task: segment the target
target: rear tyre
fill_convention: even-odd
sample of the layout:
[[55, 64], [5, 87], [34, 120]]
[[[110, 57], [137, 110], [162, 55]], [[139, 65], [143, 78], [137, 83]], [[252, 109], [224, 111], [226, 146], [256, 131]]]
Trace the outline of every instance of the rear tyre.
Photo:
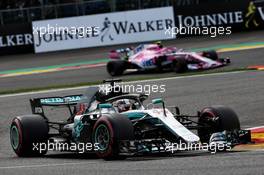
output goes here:
[[204, 51], [202, 55], [205, 57], [209, 58], [213, 60], [217, 60], [218, 59], [218, 55], [216, 51], [215, 50], [211, 50], [209, 51]]
[[173, 71], [177, 73], [182, 73], [187, 71], [188, 70], [187, 61], [183, 58], [180, 58], [176, 59], [174, 62], [173, 60], [172, 67]]
[[[20, 157], [26, 157], [41, 156], [47, 153], [47, 144], [46, 144], [48, 137], [49, 128], [45, 119], [38, 115], [25, 115], [27, 116], [23, 116], [15, 117], [12, 121], [10, 129], [10, 139], [11, 145], [15, 153]], [[42, 147], [44, 150], [41, 151], [37, 149], [34, 145], [38, 145], [38, 149], [41, 143], [44, 143], [46, 148]]]
[[127, 61], [121, 60], [117, 60], [119, 61], [111, 61], [107, 63], [107, 69], [108, 73], [112, 76], [118, 76], [123, 74], [123, 73], [127, 68]]
[[161, 56], [156, 58], [155, 59], [155, 64], [157, 67], [157, 72], [162, 72], [163, 70], [163, 68], [162, 63], [166, 61], [167, 59], [167, 57], [165, 56]]
[[126, 157], [121, 155], [120, 154], [120, 141], [124, 141], [124, 140], [128, 141], [134, 139], [134, 130], [133, 126], [131, 122], [126, 116], [119, 114], [115, 114], [111, 116], [109, 115], [100, 117], [97, 121], [94, 126], [93, 133], [93, 141], [97, 146], [98, 149], [96, 153], [97, 153], [98, 157], [102, 158], [106, 160], [123, 159]]
[[214, 133], [216, 132], [220, 132], [225, 130], [228, 131], [240, 130], [240, 123], [237, 114], [230, 108], [223, 106], [212, 106], [214, 107], [210, 107], [204, 108], [201, 112], [201, 114], [198, 120], [198, 123], [202, 125], [209, 126], [207, 129], [207, 127], [198, 129], [198, 136], [200, 137], [200, 141], [203, 143], [209, 143], [210, 136]]

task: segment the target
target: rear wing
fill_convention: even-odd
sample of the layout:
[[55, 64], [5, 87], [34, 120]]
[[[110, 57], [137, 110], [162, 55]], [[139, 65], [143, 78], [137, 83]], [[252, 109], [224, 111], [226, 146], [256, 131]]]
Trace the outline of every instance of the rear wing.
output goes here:
[[44, 114], [43, 106], [67, 106], [72, 114], [74, 113], [72, 111], [70, 106], [75, 105], [81, 100], [83, 95], [79, 94], [77, 95], [72, 95], [60, 97], [52, 97], [34, 98], [30, 99], [30, 103], [32, 112], [34, 114], [38, 114], [46, 118]]

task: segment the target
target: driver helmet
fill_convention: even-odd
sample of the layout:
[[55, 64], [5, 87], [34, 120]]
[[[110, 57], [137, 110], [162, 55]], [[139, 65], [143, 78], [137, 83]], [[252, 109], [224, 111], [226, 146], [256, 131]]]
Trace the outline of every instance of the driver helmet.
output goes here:
[[162, 42], [161, 41], [158, 41], [154, 43], [156, 44], [160, 47], [158, 48], [163, 48]]
[[131, 104], [129, 100], [127, 99], [124, 99], [117, 101], [117, 108], [119, 113], [124, 112], [125, 112], [131, 109]]

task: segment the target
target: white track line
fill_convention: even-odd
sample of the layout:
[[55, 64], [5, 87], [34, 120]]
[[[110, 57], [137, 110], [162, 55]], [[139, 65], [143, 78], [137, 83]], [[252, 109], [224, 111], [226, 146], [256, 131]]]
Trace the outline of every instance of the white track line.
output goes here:
[[[215, 73], [203, 74], [195, 75], [183, 76], [175, 77], [161, 78], [145, 80], [131, 81], [127, 82], [123, 82], [123, 84], [131, 84], [136, 83], [153, 82], [161, 81], [172, 80], [180, 79], [191, 78], [198, 77], [215, 76], [220, 75], [235, 74], [247, 72], [248, 71], [236, 71], [232, 72], [225, 72]], [[19, 96], [29, 95], [38, 94], [47, 93], [58, 92], [65, 91], [80, 90], [85, 89], [92, 86], [96, 86], [97, 85], [92, 85], [90, 86], [84, 86], [69, 88], [65, 88], [55, 89], [47, 90], [37, 91], [21, 93], [12, 94], [0, 95], [0, 98], [12, 97]]]
[[8, 166], [0, 167], [0, 171], [2, 169], [12, 169], [27, 168], [34, 168], [49, 167], [64, 166], [72, 165], [76, 165], [89, 164], [93, 164], [97, 162], [83, 162], [81, 163], [69, 163], [53, 164], [43, 164], [33, 165], [29, 165], [13, 166]]
[[255, 127], [248, 128], [245, 130], [250, 130], [257, 129], [264, 128], [264, 126], [259, 126]]

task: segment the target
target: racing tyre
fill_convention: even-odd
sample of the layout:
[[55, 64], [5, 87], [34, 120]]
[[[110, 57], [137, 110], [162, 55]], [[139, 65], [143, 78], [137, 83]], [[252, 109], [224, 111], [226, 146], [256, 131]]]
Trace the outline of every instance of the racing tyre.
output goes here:
[[205, 57], [209, 58], [213, 60], [217, 60], [218, 59], [218, 55], [216, 51], [215, 50], [211, 50], [209, 51], [204, 51], [202, 55]]
[[162, 62], [166, 61], [167, 59], [167, 57], [165, 56], [161, 56], [157, 58], [155, 58], [155, 64], [157, 67], [157, 72], [162, 72], [163, 71]]
[[107, 69], [108, 73], [112, 76], [118, 76], [123, 74], [123, 73], [127, 68], [127, 61], [122, 60], [119, 60], [115, 61], [111, 61], [107, 63]]
[[98, 157], [102, 158], [106, 160], [123, 159], [125, 159], [125, 156], [120, 155], [120, 141], [126, 141], [133, 140], [134, 138], [134, 129], [132, 124], [130, 120], [125, 116], [121, 114], [114, 114], [112, 115], [108, 115], [100, 117], [95, 124], [93, 130], [93, 143], [96, 144], [97, 149], [95, 150]]
[[172, 70], [173, 68], [174, 72], [178, 73], [182, 73], [187, 71], [188, 70], [187, 61], [183, 58], [180, 58], [176, 59], [174, 62], [173, 60], [172, 66]]
[[[47, 143], [49, 129], [48, 124], [45, 119], [38, 115], [26, 115], [24, 116], [15, 117], [12, 121], [10, 129], [10, 139], [11, 145], [15, 153], [20, 157], [28, 157], [41, 156], [47, 153], [47, 146], [46, 141]], [[42, 147], [42, 151], [38, 150], [40, 145], [41, 143], [45, 144], [45, 147]], [[34, 146], [39, 146], [37, 150], [37, 147]]]
[[204, 108], [201, 112], [201, 114], [198, 120], [199, 125], [209, 126], [207, 127], [199, 128], [198, 131], [198, 136], [200, 137], [200, 141], [203, 143], [209, 143], [210, 136], [214, 133], [216, 132], [220, 132], [225, 130], [228, 131], [240, 130], [240, 123], [237, 114], [231, 109], [227, 107], [223, 106], [212, 106], [214, 107], [210, 107]]

